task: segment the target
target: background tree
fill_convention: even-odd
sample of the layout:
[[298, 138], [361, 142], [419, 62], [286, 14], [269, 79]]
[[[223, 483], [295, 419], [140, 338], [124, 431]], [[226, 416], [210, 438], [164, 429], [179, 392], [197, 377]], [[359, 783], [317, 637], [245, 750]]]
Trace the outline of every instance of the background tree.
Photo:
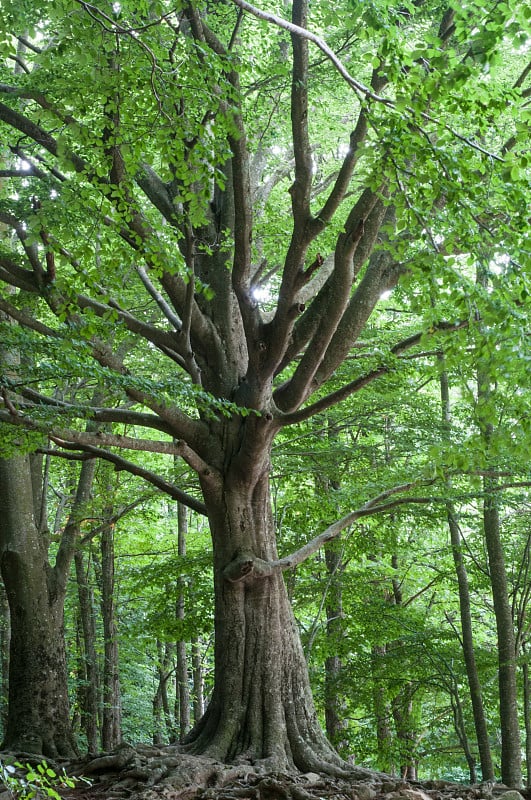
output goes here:
[[0, 459], [0, 566], [8, 599], [12, 632], [10, 641], [8, 714], [3, 743], [5, 749], [42, 753], [51, 757], [75, 755], [76, 746], [70, 722], [65, 649], [63, 631], [64, 601], [70, 564], [73, 557], [78, 524], [77, 515], [88, 498], [91, 483], [90, 464], [86, 465], [80, 479], [71, 518], [67, 524], [53, 566], [48, 561], [48, 535], [39, 524], [43, 499], [39, 458], [26, 455]]

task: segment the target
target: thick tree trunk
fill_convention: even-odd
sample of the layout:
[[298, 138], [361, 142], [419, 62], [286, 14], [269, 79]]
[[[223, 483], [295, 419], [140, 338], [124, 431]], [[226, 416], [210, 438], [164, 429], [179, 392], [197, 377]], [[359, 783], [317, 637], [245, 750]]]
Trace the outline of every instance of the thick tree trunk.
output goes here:
[[6, 460], [0, 460], [0, 568], [6, 589], [10, 611], [11, 629], [9, 676], [9, 704], [6, 730], [2, 747], [8, 749], [38, 753], [54, 758], [58, 756], [71, 757], [76, 753], [76, 747], [70, 724], [63, 628], [63, 591], [48, 563], [46, 545], [37, 530], [29, 456], [16, 456]]
[[190, 750], [231, 762], [244, 760], [273, 770], [286, 769], [341, 771], [344, 764], [326, 739], [319, 725], [314, 707], [307, 668], [297, 628], [282, 575], [278, 573], [261, 576], [258, 559], [269, 561], [277, 559], [269, 492], [268, 475], [254, 482], [230, 480], [213, 490], [210, 483], [203, 488], [208, 509], [214, 549], [215, 614], [215, 686], [206, 714], [187, 738]]

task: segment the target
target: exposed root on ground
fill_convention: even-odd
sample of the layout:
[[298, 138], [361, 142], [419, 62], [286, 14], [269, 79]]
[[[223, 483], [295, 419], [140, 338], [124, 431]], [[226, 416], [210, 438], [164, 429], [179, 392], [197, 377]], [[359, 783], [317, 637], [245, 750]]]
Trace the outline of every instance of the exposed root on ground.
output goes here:
[[[64, 768], [67, 774], [80, 778], [75, 788], [59, 788], [59, 794], [63, 800], [531, 800], [531, 792], [524, 790], [517, 792], [499, 784], [482, 784], [475, 786], [465, 786], [442, 781], [428, 781], [421, 783], [411, 783], [354, 766], [348, 773], [339, 777], [317, 772], [290, 774], [266, 770], [266, 764], [249, 764], [227, 765], [210, 758], [183, 753], [178, 746], [159, 747], [146, 745], [123, 745], [115, 751], [74, 761], [58, 761], [52, 765], [58, 775]], [[29, 759], [9, 753], [0, 753], [0, 759], [7, 763]], [[0, 800], [10, 800], [11, 796], [0, 784]], [[31, 763], [41, 760], [32, 756]]]

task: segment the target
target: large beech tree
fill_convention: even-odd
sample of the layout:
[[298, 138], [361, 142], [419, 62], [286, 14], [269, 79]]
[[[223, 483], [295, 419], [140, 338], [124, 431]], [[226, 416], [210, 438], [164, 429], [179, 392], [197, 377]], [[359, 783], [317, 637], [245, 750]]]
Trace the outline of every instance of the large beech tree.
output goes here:
[[[423, 335], [448, 336], [474, 319], [483, 296], [471, 301], [467, 265], [485, 240], [517, 263], [526, 228], [524, 112], [528, 67], [513, 55], [525, 42], [526, 9], [512, 2], [494, 5], [491, 11], [469, 0], [456, 8], [438, 2], [389, 4], [322, 3], [293, 0], [290, 15], [245, 3], [87, 2], [13, 3], [3, 3], [1, 46], [6, 68], [0, 90], [0, 130], [12, 153], [2, 172], [0, 279], [8, 288], [0, 297], [0, 309], [19, 325], [5, 329], [13, 347], [26, 348], [29, 364], [16, 380], [4, 379], [1, 421], [48, 436], [57, 450], [80, 450], [138, 474], [208, 517], [213, 541], [215, 598], [215, 685], [207, 711], [188, 738], [188, 750], [227, 760], [243, 759], [276, 769], [339, 770], [344, 766], [322, 734], [313, 705], [306, 666], [282, 576], [355, 519], [406, 496], [408, 486], [389, 488], [343, 518], [297, 552], [279, 559], [269, 487], [272, 443], [280, 430], [318, 415], [400, 364], [401, 356], [419, 344]], [[343, 368], [381, 296], [394, 288], [409, 295], [417, 313], [437, 283], [450, 287], [439, 305], [426, 303], [426, 325], [399, 342], [385, 338], [365, 373]], [[197, 477], [196, 490], [174, 485], [164, 470], [149, 469], [126, 450], [178, 456]], [[66, 376], [79, 387], [72, 402], [54, 388]], [[97, 407], [84, 396], [97, 385], [107, 402]], [[97, 433], [87, 433], [86, 419], [100, 424]]]

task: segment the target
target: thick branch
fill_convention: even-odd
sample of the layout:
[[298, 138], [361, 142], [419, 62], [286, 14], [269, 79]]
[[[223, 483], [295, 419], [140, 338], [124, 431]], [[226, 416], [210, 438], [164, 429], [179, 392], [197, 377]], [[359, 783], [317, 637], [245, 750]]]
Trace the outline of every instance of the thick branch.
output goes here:
[[162, 180], [151, 166], [144, 164], [135, 176], [135, 181], [152, 203], [170, 224], [179, 229], [182, 221], [173, 202], [166, 186]]
[[337, 210], [347, 191], [356, 165], [359, 157], [360, 147], [368, 132], [367, 114], [365, 109], [361, 109], [356, 126], [350, 135], [349, 148], [341, 166], [340, 170], [331, 192], [324, 205], [317, 215], [313, 224], [320, 230], [328, 224]]
[[[0, 119], [23, 134], [42, 146], [49, 152], [56, 157], [58, 156], [58, 143], [49, 133], [26, 117], [0, 102]], [[77, 172], [87, 172], [87, 166], [83, 159], [70, 151], [65, 153], [65, 156]]]
[[[295, 162], [295, 180], [290, 190], [295, 228], [295, 235], [300, 235], [305, 226], [310, 214], [310, 202], [312, 179], [312, 165], [308, 126], [308, 52], [307, 39], [292, 32], [293, 62], [291, 93], [291, 116], [292, 132]], [[292, 16], [298, 28], [304, 29], [307, 21], [307, 0], [294, 0]], [[297, 233], [297, 227], [303, 228]]]
[[[229, 138], [233, 154], [232, 163], [232, 175], [234, 210], [234, 241], [233, 286], [241, 306], [244, 319], [248, 316], [249, 299], [248, 295], [250, 280], [252, 224], [251, 190], [249, 160], [246, 137], [241, 114], [235, 116], [235, 122], [238, 128], [238, 136]], [[232, 72], [229, 77], [236, 92], [240, 94], [239, 78], [236, 72]]]
[[364, 234], [355, 252], [355, 272], [369, 259], [366, 269], [349, 302], [348, 306], [339, 323], [325, 355], [315, 375], [316, 386], [320, 386], [344, 360], [352, 346], [357, 340], [383, 292], [394, 287], [400, 276], [400, 266], [394, 261], [390, 252], [383, 250], [373, 251], [383, 225], [393, 223], [395, 211], [393, 205], [387, 208], [379, 201], [364, 222]]
[[[348, 317], [350, 291], [356, 275], [365, 259], [365, 255], [372, 247], [386, 212], [382, 203], [371, 190], [367, 189], [362, 194], [349, 215], [344, 230], [338, 237], [333, 271], [314, 302], [305, 323], [298, 332], [306, 337], [311, 336], [303, 356], [292, 377], [275, 391], [275, 401], [280, 409], [287, 412], [294, 410], [323, 382], [323, 362], [330, 359], [330, 353], [340, 348], [346, 354], [356, 339], [361, 329], [344, 330], [340, 338], [337, 334], [338, 329]], [[366, 321], [380, 293], [373, 292], [370, 302], [359, 303], [359, 320]], [[282, 369], [300, 348], [300, 339], [296, 334], [285, 353], [280, 369]], [[368, 267], [360, 286], [367, 285], [367, 275], [380, 275]], [[339, 348], [332, 343], [339, 341]]]
[[[62, 448], [70, 450], [80, 450], [94, 457], [101, 458], [115, 465], [116, 469], [126, 471], [143, 479], [164, 493], [202, 515], [207, 515], [206, 507], [203, 503], [172, 484], [164, 480], [158, 475], [110, 451], [89, 445], [82, 445], [58, 440], [57, 444]], [[52, 451], [52, 455], [61, 456], [60, 451]]]
[[[158, 401], [147, 391], [136, 388], [132, 379], [131, 385], [123, 387], [126, 395], [133, 400], [148, 407], [158, 416], [167, 423], [175, 438], [184, 438], [190, 441], [199, 442], [204, 446], [208, 435], [206, 427], [199, 421], [191, 418], [175, 406], [170, 406], [163, 401]], [[102, 366], [106, 367], [123, 376], [129, 376], [130, 372], [124, 365], [122, 358], [114, 352], [108, 344], [100, 339], [92, 342], [92, 354]]]
[[28, 388], [17, 389], [21, 396], [35, 403], [65, 410], [70, 414], [74, 413], [81, 419], [104, 423], [118, 423], [148, 428], [160, 431], [169, 435], [173, 433], [170, 427], [156, 415], [139, 412], [128, 409], [96, 407], [70, 403], [52, 398]]
[[289, 555], [275, 561], [267, 561], [254, 557], [252, 553], [242, 553], [233, 561], [228, 564], [224, 571], [224, 577], [232, 583], [250, 578], [262, 578], [277, 573], [292, 569], [305, 561], [326, 544], [336, 538], [346, 528], [361, 518], [386, 511], [407, 503], [428, 504], [434, 502], [434, 497], [405, 497], [386, 502], [391, 497], [399, 493], [408, 491], [421, 483], [429, 486], [435, 481], [418, 481], [399, 485], [384, 491], [367, 502], [357, 510], [351, 512], [335, 522], [324, 531], [302, 547]]
[[[295, 412], [279, 416], [278, 421], [281, 426], [296, 424], [328, 409], [343, 401], [376, 379], [388, 373], [396, 367], [395, 363], [384, 364], [346, 384], [339, 389], [325, 396], [318, 401]], [[390, 354], [397, 357], [403, 352], [419, 343], [425, 332], [419, 332], [399, 342], [390, 349]], [[434, 331], [453, 331], [468, 326], [468, 321], [456, 323], [442, 323], [434, 327]]]
[[28, 270], [23, 269], [10, 259], [0, 254], [0, 280], [10, 285], [31, 293], [37, 293], [38, 289], [35, 283], [33, 274]]
[[19, 323], [22, 327], [30, 329], [45, 336], [58, 338], [62, 335], [59, 332], [53, 329], [30, 316], [28, 313], [13, 306], [2, 298], [0, 298], [0, 310]]

